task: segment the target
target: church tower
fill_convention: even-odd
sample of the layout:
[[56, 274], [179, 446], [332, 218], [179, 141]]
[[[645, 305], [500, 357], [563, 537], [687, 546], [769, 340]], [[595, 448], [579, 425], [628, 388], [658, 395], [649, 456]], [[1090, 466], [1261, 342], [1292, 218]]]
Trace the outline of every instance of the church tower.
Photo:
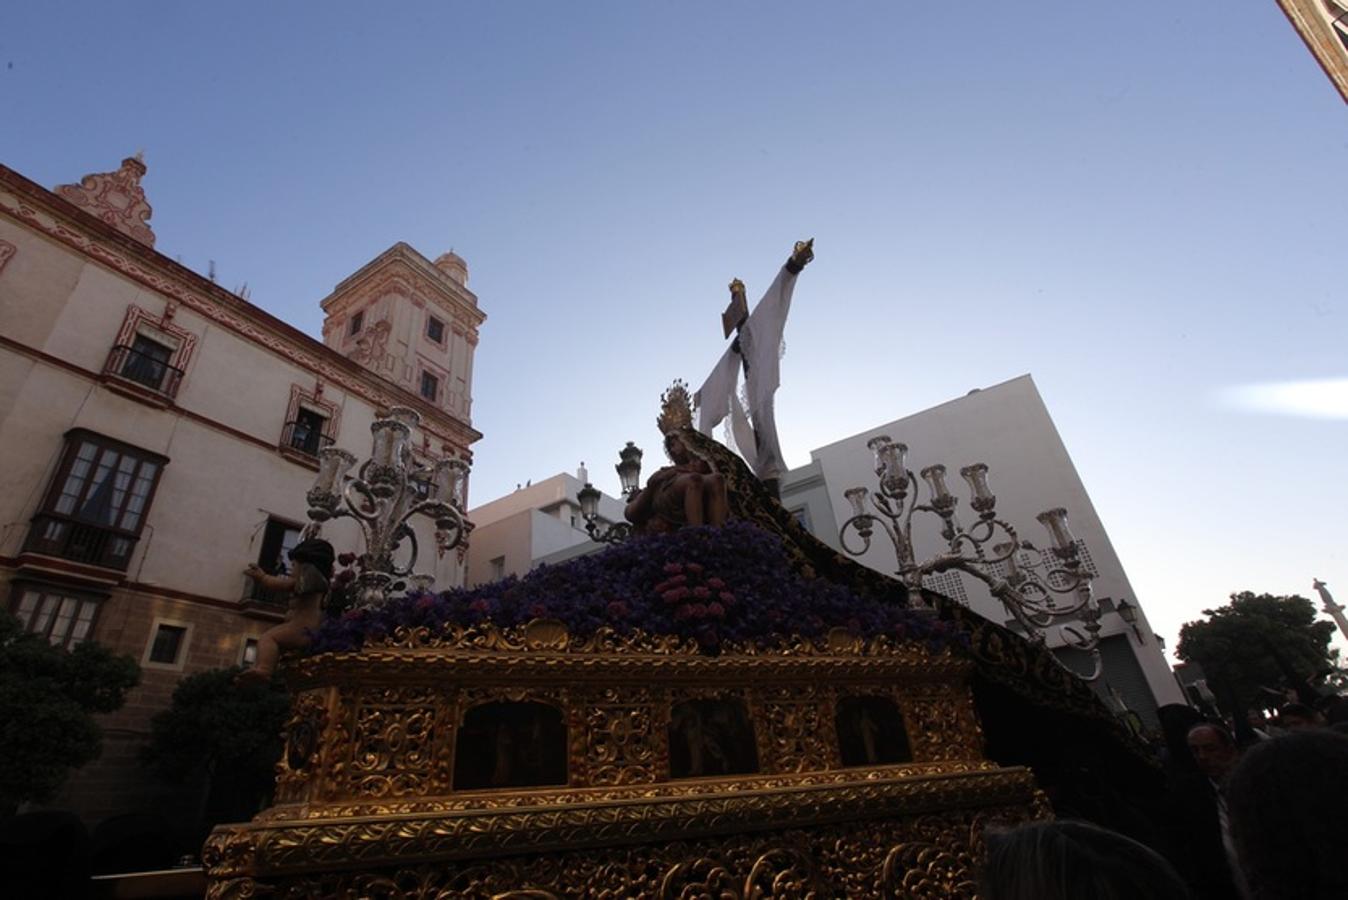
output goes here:
[[399, 242], [343, 281], [320, 303], [325, 315], [322, 331], [325, 344], [388, 380], [420, 396], [426, 403], [471, 426], [472, 367], [479, 326], [486, 319], [468, 285], [467, 263], [454, 252], [444, 253], [432, 262], [405, 243]]

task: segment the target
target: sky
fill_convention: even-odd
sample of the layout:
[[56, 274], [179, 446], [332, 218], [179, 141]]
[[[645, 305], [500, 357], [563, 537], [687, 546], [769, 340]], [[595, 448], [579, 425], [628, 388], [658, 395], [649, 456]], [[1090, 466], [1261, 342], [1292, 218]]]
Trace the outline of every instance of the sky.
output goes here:
[[812, 449], [1026, 372], [1032, 373], [1152, 624], [1173, 651], [1180, 626], [1240, 590], [1307, 595], [1316, 576], [1348, 602], [1342, 509], [1348, 409], [1344, 283], [1348, 110], [1273, 0], [1234, 4], [1048, 2], [1001, 7], [905, 2], [532, 2], [313, 4], [31, 3], [8, 9], [0, 36], [0, 162], [51, 189], [144, 150], [157, 250], [233, 289], [247, 283], [253, 302], [318, 338], [321, 300], [338, 282], [398, 240], [432, 258], [451, 248], [465, 258], [486, 319], [475, 361], [473, 504], [585, 463], [598, 487], [617, 494], [616, 452], [629, 439], [646, 449], [647, 472], [659, 465], [658, 395], [676, 376], [699, 385], [723, 349], [719, 318], [733, 276], [759, 296], [798, 238], [816, 238], [816, 259], [800, 279], [787, 328], [777, 419], [788, 464], [806, 464]]

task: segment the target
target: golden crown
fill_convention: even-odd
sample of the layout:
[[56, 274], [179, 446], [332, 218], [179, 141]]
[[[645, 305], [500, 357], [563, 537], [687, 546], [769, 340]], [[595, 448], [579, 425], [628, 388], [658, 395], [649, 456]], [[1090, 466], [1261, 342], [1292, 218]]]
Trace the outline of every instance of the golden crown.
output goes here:
[[677, 378], [661, 396], [661, 413], [657, 419], [657, 426], [664, 435], [680, 429], [692, 425], [692, 410], [691, 397], [684, 382]]

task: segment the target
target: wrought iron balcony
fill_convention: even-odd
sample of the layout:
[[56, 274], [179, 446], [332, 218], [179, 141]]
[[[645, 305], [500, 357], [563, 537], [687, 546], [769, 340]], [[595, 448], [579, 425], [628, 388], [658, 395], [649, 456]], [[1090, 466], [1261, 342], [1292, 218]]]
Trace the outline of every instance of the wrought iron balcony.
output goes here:
[[132, 533], [80, 521], [72, 517], [51, 513], [40, 513], [34, 518], [24, 547], [25, 551], [58, 557], [74, 562], [122, 571], [126, 570], [138, 537]]
[[170, 399], [176, 396], [184, 371], [168, 364], [165, 360], [126, 345], [118, 345], [112, 348], [105, 369], [105, 373], [133, 383]]
[[302, 421], [287, 422], [283, 431], [281, 444], [285, 448], [296, 451], [311, 457], [317, 458], [319, 451], [333, 444], [333, 438], [322, 433], [321, 427]]

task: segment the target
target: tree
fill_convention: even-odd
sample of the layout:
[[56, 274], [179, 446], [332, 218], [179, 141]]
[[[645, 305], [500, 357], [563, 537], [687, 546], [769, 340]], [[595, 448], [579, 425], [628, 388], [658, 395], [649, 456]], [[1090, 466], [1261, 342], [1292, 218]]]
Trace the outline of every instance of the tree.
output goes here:
[[1335, 668], [1337, 652], [1328, 649], [1335, 625], [1316, 620], [1316, 609], [1309, 599], [1296, 595], [1284, 597], [1246, 592], [1233, 594], [1228, 605], [1204, 612], [1209, 620], [1190, 622], [1182, 626], [1177, 653], [1180, 658], [1200, 665], [1220, 703], [1232, 714], [1267, 705], [1270, 700], [1262, 688], [1296, 687], [1314, 683]]
[[278, 678], [269, 685], [235, 685], [234, 680], [238, 667], [204, 671], [184, 678], [174, 691], [171, 706], [153, 717], [151, 740], [142, 757], [165, 780], [179, 782], [204, 774], [212, 785], [202, 814], [208, 823], [248, 818], [269, 800], [274, 781], [274, 767], [284, 747], [280, 735], [289, 714], [289, 698]]
[[113, 712], [122, 706], [127, 692], [139, 682], [140, 670], [132, 656], [115, 654], [91, 640], [80, 643], [71, 652], [54, 646], [41, 636], [27, 633], [16, 618], [0, 610], [0, 761], [0, 815], [11, 813], [23, 802], [47, 800], [61, 787], [70, 771], [99, 757], [102, 747], [102, 731], [92, 714]]

